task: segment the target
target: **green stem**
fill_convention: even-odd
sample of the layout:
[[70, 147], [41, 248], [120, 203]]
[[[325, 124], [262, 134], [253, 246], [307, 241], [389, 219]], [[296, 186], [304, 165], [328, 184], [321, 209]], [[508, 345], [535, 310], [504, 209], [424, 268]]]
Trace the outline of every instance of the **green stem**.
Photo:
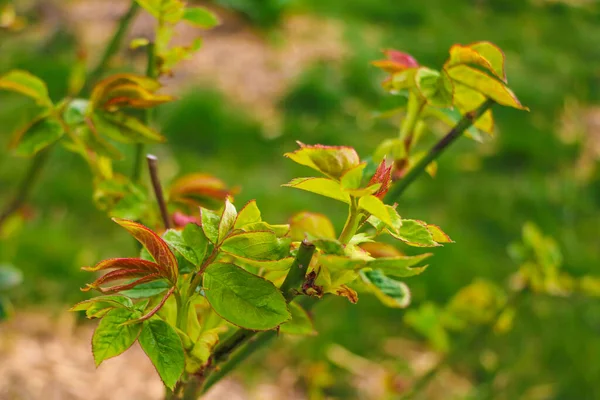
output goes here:
[[414, 398], [422, 391], [427, 388], [428, 384], [437, 376], [442, 369], [459, 359], [469, 349], [484, 339], [492, 330], [504, 312], [509, 308], [515, 306], [523, 299], [524, 291], [515, 292], [496, 313], [490, 323], [479, 326], [477, 330], [466, 339], [460, 342], [455, 346], [430, 370], [419, 378], [412, 386], [399, 400], [409, 400]]
[[360, 224], [360, 215], [358, 211], [358, 207], [356, 198], [352, 197], [346, 222], [338, 240], [343, 244], [347, 244], [352, 238], [355, 234]]
[[420, 160], [402, 179], [392, 186], [385, 199], [388, 204], [396, 201], [416, 178], [420, 175], [431, 162], [438, 158], [443, 151], [460, 136], [482, 115], [496, 103], [492, 100], [488, 99], [475, 110], [464, 115], [460, 121]]
[[[138, 183], [141, 179], [141, 172], [143, 168], [145, 148], [145, 146], [142, 142], [135, 145], [135, 151], [133, 167], [131, 178], [133, 182]], [[147, 59], [146, 76], [152, 78], [156, 78], [156, 66], [155, 45], [151, 43], [146, 46], [147, 52]], [[145, 112], [143, 121], [145, 125], [151, 125], [153, 118], [153, 110], [148, 108]]]
[[407, 155], [412, 145], [415, 128], [420, 119], [421, 112], [426, 104], [425, 100], [418, 95], [411, 92], [406, 117], [401, 125], [399, 136], [401, 140], [404, 140], [406, 154], [407, 152]]
[[305, 279], [306, 273], [315, 251], [315, 246], [305, 240], [304, 240], [299, 247], [298, 252], [283, 283], [280, 288], [280, 290], [283, 294], [287, 303], [291, 302], [300, 291]]
[[132, 21], [139, 10], [139, 4], [134, 0], [132, 0], [128, 11], [123, 15], [113, 36], [107, 46], [101, 58], [95, 68], [90, 73], [86, 81], [85, 90], [86, 91], [90, 90], [91, 86], [101, 77], [107, 68], [110, 61], [120, 48], [126, 33]]

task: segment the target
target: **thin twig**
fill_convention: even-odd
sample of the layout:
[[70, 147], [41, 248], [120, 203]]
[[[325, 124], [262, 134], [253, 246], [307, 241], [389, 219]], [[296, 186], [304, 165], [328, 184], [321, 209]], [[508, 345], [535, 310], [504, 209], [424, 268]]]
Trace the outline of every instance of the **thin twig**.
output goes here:
[[164, 197], [162, 188], [158, 174], [158, 160], [156, 156], [148, 154], [147, 157], [147, 161], [152, 184], [154, 190], [155, 196], [159, 206], [163, 222], [166, 229], [171, 229], [172, 226], [166, 203]]
[[409, 170], [408, 174], [392, 186], [385, 199], [388, 204], [394, 203], [404, 192], [410, 185], [426, 168], [431, 162], [438, 158], [441, 153], [470, 127], [489, 109], [496, 103], [492, 100], [488, 99], [473, 111], [464, 115], [461, 119], [414, 167]]

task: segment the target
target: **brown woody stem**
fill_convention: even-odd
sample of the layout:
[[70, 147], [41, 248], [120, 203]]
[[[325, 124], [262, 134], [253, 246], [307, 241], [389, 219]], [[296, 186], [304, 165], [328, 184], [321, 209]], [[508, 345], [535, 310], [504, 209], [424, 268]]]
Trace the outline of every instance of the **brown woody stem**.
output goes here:
[[150, 174], [152, 184], [156, 199], [158, 203], [161, 215], [165, 228], [166, 229], [171, 229], [172, 226], [166, 203], [164, 197], [162, 188], [158, 174], [158, 160], [156, 156], [148, 154], [147, 157], [148, 166]]
[[410, 185], [425, 169], [431, 162], [438, 158], [445, 149], [458, 138], [470, 127], [489, 109], [496, 103], [493, 100], [489, 99], [484, 102], [475, 110], [464, 115], [461, 119], [413, 168], [411, 168], [407, 175], [392, 186], [385, 199], [387, 204], [394, 203], [404, 192]]

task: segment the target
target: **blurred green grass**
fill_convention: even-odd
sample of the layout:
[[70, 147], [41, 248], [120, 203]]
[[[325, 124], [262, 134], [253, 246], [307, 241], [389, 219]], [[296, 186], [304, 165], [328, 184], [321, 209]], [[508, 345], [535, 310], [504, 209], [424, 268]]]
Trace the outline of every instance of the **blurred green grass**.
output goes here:
[[[502, 284], [516, 268], [506, 254], [506, 246], [520, 235], [521, 224], [530, 219], [556, 238], [564, 251], [565, 269], [573, 275], [600, 274], [598, 239], [600, 223], [600, 178], [597, 173], [586, 185], [576, 182], [574, 166], [583, 144], [564, 145], [556, 135], [565, 98], [574, 98], [583, 105], [600, 102], [600, 13], [597, 1], [582, 9], [555, 2], [532, 2], [519, 0], [449, 1], [298, 0], [278, 11], [309, 13], [343, 20], [349, 56], [340, 64], [318, 64], [305, 71], [278, 105], [284, 117], [282, 136], [266, 140], [260, 122], [211, 87], [197, 87], [182, 96], [180, 101], [161, 108], [157, 121], [170, 142], [168, 147], [154, 147], [168, 174], [199, 171], [211, 172], [232, 185], [241, 185], [243, 190], [235, 200], [238, 205], [256, 197], [268, 221], [284, 221], [294, 212], [306, 209], [329, 213], [339, 230], [346, 210], [336, 202], [279, 186], [294, 177], [311, 175], [309, 171], [283, 158], [282, 153], [295, 149], [295, 142], [354, 145], [364, 157], [371, 153], [382, 138], [395, 135], [395, 127], [388, 121], [369, 120], [370, 111], [390, 109], [397, 100], [385, 96], [379, 88], [380, 75], [367, 62], [380, 57], [380, 48], [394, 47], [413, 54], [423, 65], [440, 66], [451, 44], [490, 39], [506, 51], [509, 82], [523, 103], [531, 108], [531, 114], [501, 109], [495, 110], [499, 133], [492, 143], [482, 146], [463, 139], [441, 159], [437, 178], [422, 177], [406, 194], [398, 206], [401, 215], [440, 224], [457, 243], [436, 250], [428, 272], [407, 282], [411, 287], [415, 304], [428, 300], [442, 303], [475, 277], [486, 277]], [[58, 148], [31, 199], [36, 215], [18, 235], [0, 243], [0, 262], [8, 261], [23, 269], [26, 283], [15, 293], [17, 306], [45, 303], [59, 307], [83, 297], [77, 289], [90, 278], [78, 268], [106, 257], [130, 254], [134, 246], [124, 233], [92, 205], [90, 176], [79, 158]], [[490, 348], [500, 355], [499, 369], [510, 377], [501, 394], [481, 391], [477, 398], [520, 399], [527, 389], [539, 384], [553, 384], [553, 399], [599, 399], [600, 306], [596, 300], [537, 298], [524, 303], [513, 331], [465, 354], [461, 364], [484, 387], [490, 383], [478, 357], [482, 348]], [[331, 342], [339, 343], [356, 353], [378, 359], [384, 337], [413, 334], [401, 325], [403, 311], [386, 309], [366, 296], [355, 307], [340, 299], [321, 304], [315, 317], [320, 336], [302, 341], [300, 351], [317, 361]], [[66, 76], [72, 62], [73, 38], [63, 32], [37, 46], [7, 45], [0, 62], [0, 73], [15, 67], [27, 69], [48, 80], [52, 96], [59, 99], [66, 90]], [[23, 173], [24, 161], [4, 152], [10, 131], [24, 121], [31, 106], [17, 97], [0, 92], [0, 200], [5, 201], [12, 186]], [[465, 170], [465, 154], [472, 154], [480, 168]], [[362, 33], [373, 30], [378, 33], [376, 46]], [[117, 167], [126, 172], [131, 166], [125, 161]], [[251, 6], [260, 7], [260, 3], [248, 1]]]

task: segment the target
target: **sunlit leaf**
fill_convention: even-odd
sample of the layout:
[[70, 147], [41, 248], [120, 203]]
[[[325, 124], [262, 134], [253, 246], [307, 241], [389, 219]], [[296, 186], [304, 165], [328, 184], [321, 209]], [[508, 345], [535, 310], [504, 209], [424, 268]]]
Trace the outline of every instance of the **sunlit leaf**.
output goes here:
[[392, 73], [397, 73], [408, 69], [420, 67], [418, 63], [411, 55], [397, 50], [392, 49], [388, 49], [383, 51], [387, 59], [372, 62], [372, 65], [382, 69], [387, 72]]
[[0, 76], [0, 89], [8, 90], [16, 92], [32, 98], [41, 106], [52, 107], [52, 102], [49, 97], [47, 86], [42, 80], [26, 71], [20, 70], [14, 70]]
[[218, 230], [218, 242], [220, 243], [226, 238], [229, 233], [233, 228], [237, 217], [237, 211], [234, 205], [227, 199], [226, 199], [220, 219]]
[[367, 165], [366, 161], [346, 171], [341, 177], [340, 182], [342, 188], [347, 189], [358, 189], [361, 185], [363, 178], [363, 172]]
[[427, 228], [427, 224], [421, 221], [407, 219], [403, 219], [402, 224], [397, 233], [390, 232], [393, 236], [411, 246], [424, 247], [433, 247], [440, 245], [434, 241], [432, 233]]
[[[486, 96], [478, 91], [454, 81], [454, 102], [459, 111], [463, 115], [476, 109], [486, 100]], [[474, 126], [484, 132], [492, 134], [494, 130], [494, 119], [491, 110], [487, 110], [477, 121], [474, 122]]]
[[105, 135], [114, 140], [125, 143], [151, 143], [164, 142], [166, 139], [158, 132], [144, 124], [138, 119], [119, 112], [111, 113], [98, 111], [93, 114], [91, 119], [97, 131], [101, 135]]
[[485, 73], [466, 65], [460, 65], [447, 70], [448, 74], [453, 80], [458, 82], [485, 95], [500, 104], [511, 107], [523, 110], [528, 110], [519, 101], [514, 94], [504, 83]]
[[160, 319], [156, 318], [144, 322], [138, 341], [140, 345], [158, 372], [163, 382], [168, 388], [173, 389], [184, 371], [185, 365], [185, 355], [181, 341], [176, 331], [167, 323]]
[[250, 258], [244, 257], [240, 255], [223, 251], [223, 253], [236, 259], [235, 264], [241, 267], [247, 268], [250, 267], [256, 268], [260, 271], [288, 271], [294, 260], [294, 257], [287, 257], [275, 260], [258, 260]]
[[219, 233], [220, 215], [213, 211], [206, 209], [202, 208], [200, 211], [201, 217], [202, 229], [205, 235], [209, 240], [212, 244], [218, 244]]
[[346, 172], [360, 164], [360, 160], [358, 155], [354, 149], [350, 147], [338, 146], [327, 146], [319, 145], [309, 146], [302, 143], [298, 142], [301, 148], [293, 152], [284, 154], [285, 156], [300, 164], [314, 169], [334, 179], [338, 179]]
[[137, 3], [158, 20], [170, 23], [175, 23], [181, 20], [185, 9], [185, 3], [180, 0], [136, 0]]
[[281, 293], [272, 283], [250, 273], [232, 264], [215, 263], [208, 266], [204, 274], [204, 288], [206, 296], [212, 307], [220, 316], [234, 324], [247, 329], [258, 330], [267, 330], [275, 328], [291, 318], [285, 300]]
[[124, 325], [122, 324], [141, 315], [138, 310], [131, 310], [123, 308], [115, 308], [107, 313], [102, 319], [96, 329], [92, 338], [92, 352], [97, 367], [105, 360], [119, 355], [128, 349], [135, 341], [138, 337], [142, 329], [142, 324]]
[[404, 278], [417, 275], [423, 272], [426, 268], [426, 266], [422, 267], [414, 267], [419, 263], [432, 255], [430, 252], [415, 256], [408, 256], [386, 257], [379, 258], [367, 262], [367, 266], [374, 269], [380, 270], [385, 274], [393, 277]]
[[289, 248], [291, 239], [287, 238], [279, 238], [272, 232], [245, 232], [234, 234], [225, 239], [221, 246], [221, 250], [229, 253], [236, 254], [242, 257], [258, 260], [278, 260], [289, 255]]
[[240, 210], [238, 214], [234, 225], [234, 229], [242, 229], [245, 225], [252, 224], [262, 222], [261, 213], [257, 205], [255, 200], [251, 200]]
[[333, 225], [329, 218], [323, 214], [308, 212], [301, 212], [292, 216], [289, 221], [291, 229], [290, 237], [294, 240], [299, 241], [303, 240], [307, 234], [317, 237], [335, 239], [336, 237]]
[[393, 222], [388, 210], [383, 202], [379, 198], [372, 195], [368, 195], [370, 196], [361, 197], [358, 202], [359, 208], [378, 218], [380, 220], [392, 228], [394, 226]]
[[339, 183], [331, 179], [323, 178], [295, 178], [287, 184], [282, 185], [307, 191], [338, 200], [346, 203], [350, 203], [350, 195], [345, 191], [344, 191]]

